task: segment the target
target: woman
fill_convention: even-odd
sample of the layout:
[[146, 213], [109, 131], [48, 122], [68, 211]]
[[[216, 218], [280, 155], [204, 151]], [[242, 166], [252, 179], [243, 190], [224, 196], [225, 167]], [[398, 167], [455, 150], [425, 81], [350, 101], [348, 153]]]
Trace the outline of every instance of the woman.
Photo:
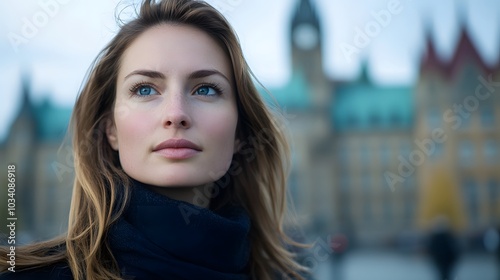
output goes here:
[[57, 239], [16, 249], [16, 273], [7, 272], [5, 247], [1, 253], [1, 279], [139, 279], [251, 279], [302, 278], [299, 273], [304, 270], [287, 248], [298, 245], [287, 237], [283, 227], [286, 208], [286, 179], [289, 155], [287, 142], [276, 116], [266, 107], [254, 85], [250, 69], [245, 61], [235, 33], [221, 14], [204, 2], [189, 0], [146, 1], [142, 4], [138, 17], [125, 25], [96, 59], [77, 101], [72, 118], [73, 146], [76, 173], [67, 234]]

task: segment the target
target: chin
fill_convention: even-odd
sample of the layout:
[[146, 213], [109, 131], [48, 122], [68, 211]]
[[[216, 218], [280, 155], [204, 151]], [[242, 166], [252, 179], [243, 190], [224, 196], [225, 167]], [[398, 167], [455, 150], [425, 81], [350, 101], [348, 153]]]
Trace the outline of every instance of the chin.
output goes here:
[[136, 180], [149, 185], [160, 187], [196, 187], [208, 184], [214, 182], [214, 181], [207, 178], [203, 179], [199, 178], [193, 178], [193, 176], [180, 176], [180, 174], [176, 174], [175, 176], [165, 176], [154, 178], [150, 177], [146, 178], [140, 178], [136, 179]]
[[197, 182], [190, 180], [162, 180], [164, 181], [153, 182], [148, 184], [159, 187], [168, 188], [184, 188], [197, 187], [205, 185], [212, 182], [202, 182], [204, 183]]
[[196, 187], [215, 182], [219, 178], [215, 178], [214, 175], [209, 175], [214, 173], [209, 170], [196, 167], [191, 168], [191, 166], [162, 166], [164, 167], [157, 166], [157, 168], [140, 169], [138, 168], [129, 168], [135, 172], [129, 172], [125, 171], [130, 177], [145, 184], [161, 187]]

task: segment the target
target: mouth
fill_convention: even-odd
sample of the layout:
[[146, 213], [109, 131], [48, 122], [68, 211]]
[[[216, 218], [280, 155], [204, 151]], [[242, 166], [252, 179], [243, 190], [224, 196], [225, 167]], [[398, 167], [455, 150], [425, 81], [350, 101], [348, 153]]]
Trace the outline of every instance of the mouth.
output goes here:
[[194, 156], [202, 151], [201, 147], [188, 140], [184, 139], [170, 139], [163, 142], [156, 146], [152, 151], [158, 154], [169, 159], [186, 159]]

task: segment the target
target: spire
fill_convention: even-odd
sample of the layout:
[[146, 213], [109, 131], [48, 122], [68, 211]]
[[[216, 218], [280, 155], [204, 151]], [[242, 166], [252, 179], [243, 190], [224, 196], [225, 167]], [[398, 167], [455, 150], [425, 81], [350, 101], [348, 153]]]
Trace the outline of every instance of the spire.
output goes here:
[[369, 63], [367, 59], [365, 59], [361, 61], [360, 72], [358, 79], [358, 83], [368, 84], [372, 83], [371, 82], [369, 71]]
[[450, 75], [456, 72], [456, 70], [462, 66], [465, 62], [476, 64], [484, 73], [488, 73], [494, 71], [493, 66], [488, 65], [486, 61], [482, 58], [472, 38], [470, 32], [463, 23], [460, 27], [459, 35], [456, 47], [449, 63], [449, 69]]
[[424, 15], [423, 22], [423, 26], [425, 45], [425, 49], [421, 61], [420, 71], [428, 71], [432, 69], [440, 71], [444, 71], [445, 64], [439, 56], [436, 49], [435, 42], [433, 36], [433, 19], [428, 15]]
[[[20, 87], [21, 102], [19, 105], [19, 110], [16, 116], [9, 133], [13, 132], [14, 137], [18, 136], [15, 131], [19, 129], [24, 132], [20, 134], [25, 135], [24, 131], [29, 133], [27, 134], [36, 133], [37, 123], [35, 115], [35, 109], [32, 103], [31, 98], [31, 89], [30, 85], [31, 81], [29, 74], [27, 72], [23, 71], [21, 75], [21, 89]], [[29, 136], [26, 141], [35, 141], [35, 136]]]
[[30, 78], [28, 74], [27, 73], [23, 73], [21, 79], [21, 89], [22, 99], [21, 104], [20, 115], [23, 114], [31, 114], [33, 110], [32, 111], [32, 106], [30, 98]]
[[311, 0], [299, 0], [300, 2], [297, 6], [295, 13], [292, 20], [292, 29], [293, 29], [297, 26], [305, 23], [310, 24], [317, 28], [318, 32], [320, 29], [320, 25], [317, 13], [315, 8], [311, 2]]

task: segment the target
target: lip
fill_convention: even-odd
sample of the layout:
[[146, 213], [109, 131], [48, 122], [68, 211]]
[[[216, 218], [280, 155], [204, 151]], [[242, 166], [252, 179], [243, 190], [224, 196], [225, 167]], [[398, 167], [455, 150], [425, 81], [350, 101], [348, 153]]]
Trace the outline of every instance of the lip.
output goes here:
[[173, 138], [175, 139], [170, 139], [165, 141], [154, 147], [153, 152], [157, 153], [167, 158], [172, 159], [184, 159], [189, 158], [193, 156], [202, 151], [201, 147], [188, 140], [184, 139], [177, 139]]

